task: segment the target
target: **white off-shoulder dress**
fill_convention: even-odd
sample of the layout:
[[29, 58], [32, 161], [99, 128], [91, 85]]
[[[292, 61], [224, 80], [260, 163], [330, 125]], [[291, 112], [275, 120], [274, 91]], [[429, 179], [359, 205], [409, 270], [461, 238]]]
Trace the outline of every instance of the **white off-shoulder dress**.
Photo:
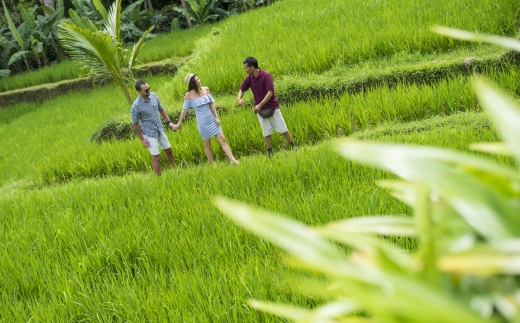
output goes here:
[[216, 135], [222, 131], [221, 127], [216, 123], [216, 119], [212, 112], [210, 108], [210, 103], [215, 102], [211, 94], [207, 94], [198, 98], [190, 100], [185, 100], [184, 103], [183, 109], [188, 109], [192, 108], [195, 112], [197, 125], [199, 132], [203, 140], [207, 140]]

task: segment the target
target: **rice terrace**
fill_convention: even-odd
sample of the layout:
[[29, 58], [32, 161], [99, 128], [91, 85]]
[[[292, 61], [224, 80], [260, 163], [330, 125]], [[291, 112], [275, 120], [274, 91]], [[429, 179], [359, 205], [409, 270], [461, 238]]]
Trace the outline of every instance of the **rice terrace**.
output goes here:
[[[0, 78], [0, 235], [0, 322], [520, 322], [520, 267], [512, 261], [519, 258], [520, 212], [520, 184], [517, 157], [520, 127], [518, 115], [504, 113], [504, 128], [497, 127], [477, 89], [491, 83], [516, 105], [520, 91], [520, 53], [485, 40], [471, 41], [444, 34], [441, 27], [517, 40], [519, 36], [520, 1], [508, 0], [399, 0], [288, 0], [254, 1], [185, 0], [188, 6], [233, 3], [242, 11], [209, 21], [191, 21], [189, 26], [158, 32], [144, 43], [133, 79], [144, 79], [159, 97], [173, 123], [178, 121], [186, 91], [185, 74], [194, 72], [211, 91], [227, 141], [240, 164], [230, 164], [215, 138], [211, 148], [217, 167], [209, 166], [194, 115], [189, 112], [180, 130], [165, 130], [174, 156], [174, 169], [170, 168], [161, 151], [161, 177], [154, 174], [149, 150], [143, 147], [131, 124], [130, 106], [120, 86], [107, 79], [94, 81], [80, 63], [70, 60]], [[251, 91], [246, 91], [244, 107], [237, 106], [237, 94], [245, 75], [242, 61], [249, 56], [257, 57], [260, 67], [272, 74], [282, 114], [299, 150], [294, 150], [280, 134], [273, 134], [273, 155], [268, 158]], [[421, 164], [382, 150], [399, 145], [404, 155], [410, 147], [431, 147], [416, 155]], [[340, 233], [342, 220], [364, 221], [377, 234], [367, 236], [364, 228]], [[475, 182], [454, 179], [466, 174], [480, 178], [490, 189], [478, 196]], [[421, 173], [436, 184], [397, 181]], [[5, 19], [0, 40], [15, 37]], [[472, 149], [474, 143], [495, 143], [488, 151]], [[25, 67], [22, 57], [18, 57], [6, 70]], [[425, 158], [445, 159], [447, 170]], [[490, 215], [493, 207], [500, 208], [503, 220]], [[99, 8], [99, 0], [86, 1], [91, 8]], [[449, 157], [447, 150], [466, 157]], [[459, 193], [467, 199], [449, 199]], [[138, 95], [134, 88], [130, 93], [133, 101]], [[511, 144], [507, 150], [496, 142]], [[451, 237], [441, 241], [436, 235]]]

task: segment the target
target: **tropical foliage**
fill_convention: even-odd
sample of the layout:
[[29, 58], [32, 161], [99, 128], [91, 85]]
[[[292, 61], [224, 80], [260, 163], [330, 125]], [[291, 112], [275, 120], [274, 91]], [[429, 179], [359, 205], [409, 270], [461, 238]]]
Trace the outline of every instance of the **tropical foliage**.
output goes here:
[[19, 7], [24, 22], [16, 27], [3, 0], [2, 0], [3, 8], [8, 24], [10, 35], [4, 30], [0, 31], [0, 43], [2, 46], [0, 49], [0, 76], [7, 76], [13, 71], [21, 71], [25, 69], [18, 63], [22, 60], [26, 70], [32, 70], [34, 60], [39, 68], [50, 65], [49, 55], [61, 56], [61, 48], [56, 37], [57, 24], [63, 17], [63, 0], [58, 0], [56, 4], [56, 11], [44, 6], [40, 7], [48, 14], [46, 16], [36, 15], [37, 6], [28, 11], [20, 2]]
[[118, 0], [114, 2], [109, 11], [103, 29], [99, 30], [95, 24], [89, 19], [85, 17], [81, 17], [73, 10], [69, 10], [70, 18], [62, 21], [59, 26], [58, 36], [62, 45], [73, 59], [83, 62], [91, 75], [96, 79], [110, 79], [120, 87], [129, 103], [133, 102], [128, 87], [129, 83], [133, 81], [133, 69], [137, 62], [137, 57], [145, 42], [145, 39], [152, 30], [153, 26], [148, 29], [134, 46], [131, 51], [125, 48], [121, 33], [121, 6], [122, 0]]
[[198, 2], [195, 0], [186, 0], [191, 8], [187, 9], [176, 7], [175, 10], [181, 13], [188, 19], [194, 22], [199, 25], [202, 25], [211, 20], [216, 20], [219, 16], [216, 14], [210, 14], [210, 11], [213, 5], [214, 0], [198, 0]]
[[[151, 27], [150, 20], [153, 16], [153, 11], [151, 8], [143, 10], [139, 10], [144, 0], [139, 0], [132, 3], [121, 11], [120, 18], [121, 37], [124, 42], [137, 42], [144, 32], [135, 24], [142, 26], [145, 30]], [[108, 12], [100, 0], [71, 0], [76, 10], [74, 10], [78, 16], [90, 19], [100, 30], [106, 23], [108, 19]]]
[[[4, 3], [3, 8], [6, 19], [6, 24], [0, 26], [0, 77], [41, 68], [66, 59], [57, 37], [57, 25], [64, 17], [64, 9], [63, 0], [56, 0], [56, 9], [52, 6], [35, 6], [28, 9], [20, 2], [18, 6], [19, 13], [15, 14], [24, 22], [17, 25]], [[193, 26], [191, 20], [199, 25], [219, 19], [223, 19], [239, 13], [269, 4], [269, 1], [261, 0], [252, 1], [238, 0], [188, 0], [189, 8], [183, 0], [183, 8], [172, 5], [166, 5], [162, 11], [154, 10], [148, 5], [141, 11], [141, 6], [145, 0], [136, 0], [121, 11], [121, 38], [126, 43], [136, 43], [150, 27], [154, 26], [154, 30], [163, 32], [177, 29], [183, 26], [175, 16], [182, 15], [188, 20], [189, 27]], [[98, 29], [102, 28], [108, 19], [108, 11], [101, 0], [71, 0], [74, 10], [78, 16], [90, 19]], [[150, 33], [146, 37], [156, 37]], [[43, 11], [45, 15], [35, 14]]]
[[[368, 216], [333, 222], [317, 227], [312, 227], [222, 198], [216, 200], [217, 206], [238, 224], [271, 241], [295, 256], [302, 267], [321, 274], [325, 277], [300, 283], [304, 292], [324, 300], [326, 304], [310, 309], [253, 300], [249, 303], [255, 308], [281, 316], [296, 322], [334, 322], [357, 318], [359, 321], [382, 322], [517, 322], [520, 318], [520, 301], [517, 296], [520, 291], [518, 259], [520, 255], [520, 178], [518, 170], [520, 159], [520, 107], [513, 99], [480, 77], [473, 77], [473, 84], [480, 101], [503, 138], [504, 143], [483, 143], [472, 145], [473, 149], [494, 154], [512, 156], [516, 161], [516, 167], [503, 166], [476, 156], [441, 149], [351, 141], [342, 142], [337, 149], [346, 158], [392, 172], [403, 180], [381, 181], [379, 185], [390, 190], [393, 196], [412, 207], [415, 216]], [[437, 27], [437, 32], [468, 40], [485, 40], [519, 50], [518, 42], [499, 36], [481, 36], [466, 32]], [[385, 240], [386, 236], [414, 237], [418, 247], [413, 252], [403, 251]], [[346, 256], [340, 245], [345, 245], [352, 249]]]

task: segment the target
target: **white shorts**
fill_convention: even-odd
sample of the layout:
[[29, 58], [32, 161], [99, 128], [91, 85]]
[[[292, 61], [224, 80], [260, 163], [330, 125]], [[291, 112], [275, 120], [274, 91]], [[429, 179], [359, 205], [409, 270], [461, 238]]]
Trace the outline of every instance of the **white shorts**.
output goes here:
[[263, 136], [265, 137], [269, 136], [273, 134], [273, 128], [279, 133], [284, 133], [288, 131], [285, 121], [282, 116], [280, 109], [275, 109], [274, 115], [269, 118], [263, 118], [257, 113], [258, 120], [262, 128]]
[[156, 156], [160, 154], [159, 149], [159, 144], [163, 150], [170, 148], [170, 144], [167, 137], [165, 133], [161, 133], [160, 137], [158, 138], [151, 137], [144, 135], [142, 136], [148, 141], [149, 145], [148, 148], [151, 154], [152, 155]]

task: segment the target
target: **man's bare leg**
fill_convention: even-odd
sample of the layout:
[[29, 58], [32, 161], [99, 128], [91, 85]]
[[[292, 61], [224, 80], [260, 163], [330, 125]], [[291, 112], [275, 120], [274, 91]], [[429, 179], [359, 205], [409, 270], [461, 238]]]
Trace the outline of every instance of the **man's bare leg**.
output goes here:
[[161, 175], [160, 166], [160, 155], [152, 155], [152, 167], [157, 176], [159, 176]]
[[268, 157], [270, 157], [272, 153], [272, 139], [271, 135], [264, 137], [264, 141], [267, 149], [268, 155]]
[[167, 160], [169, 164], [172, 169], [174, 168], [174, 158], [173, 156], [171, 147], [169, 148], [164, 150], [165, 155]]

